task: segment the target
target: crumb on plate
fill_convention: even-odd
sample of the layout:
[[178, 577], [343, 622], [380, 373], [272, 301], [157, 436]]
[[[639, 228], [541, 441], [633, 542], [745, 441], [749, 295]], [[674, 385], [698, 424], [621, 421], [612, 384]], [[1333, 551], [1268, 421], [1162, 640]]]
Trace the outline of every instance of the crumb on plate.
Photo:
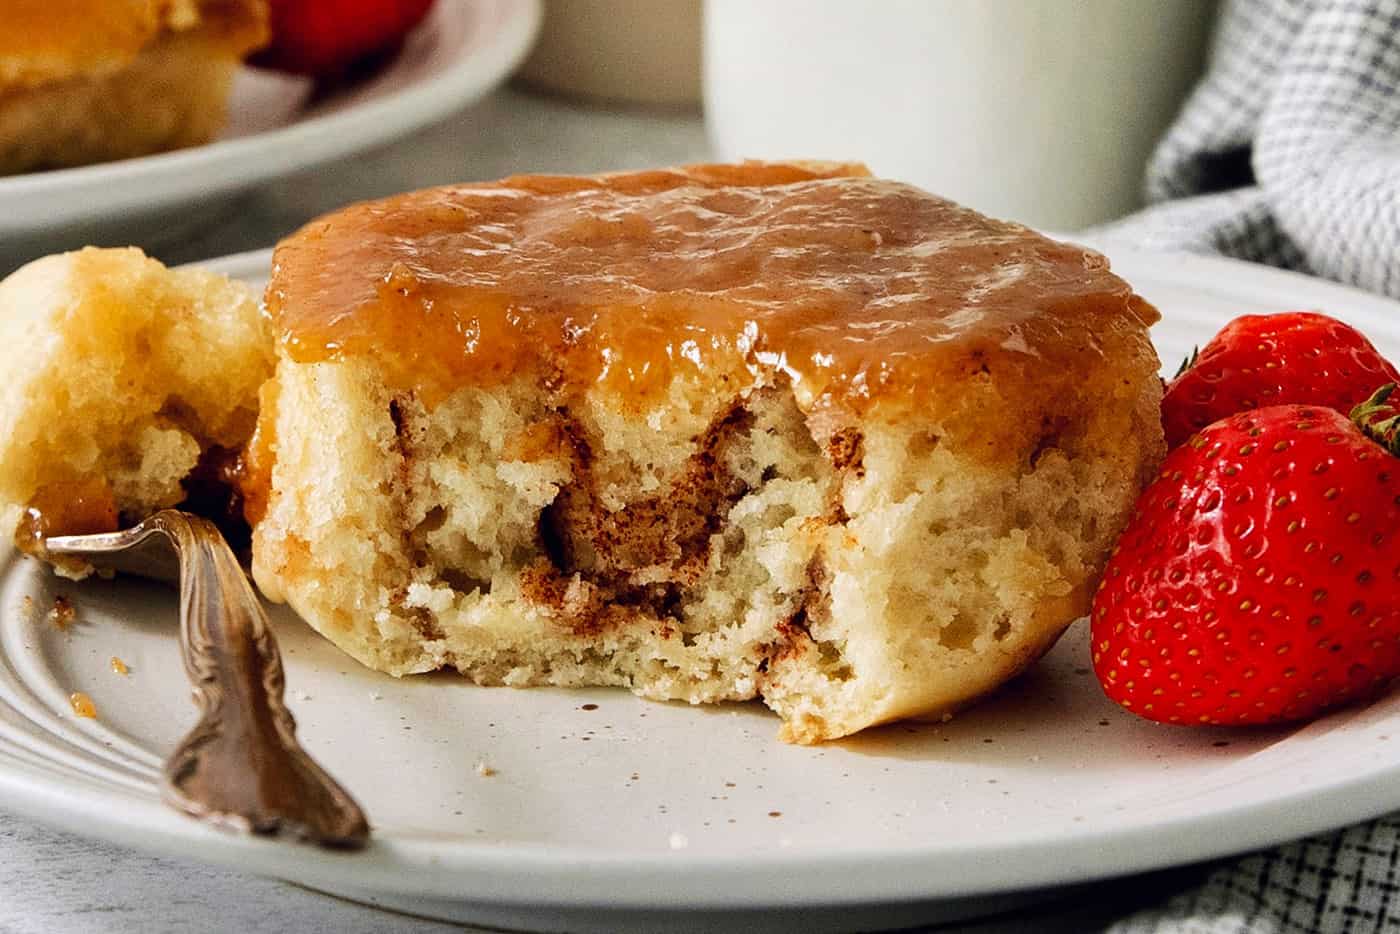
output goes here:
[[82, 692], [73, 692], [69, 699], [74, 715], [80, 718], [95, 719], [97, 715], [96, 707], [90, 696]]
[[76, 611], [68, 598], [59, 594], [54, 598], [52, 606], [47, 615], [47, 621], [61, 632], [66, 632], [76, 619]]

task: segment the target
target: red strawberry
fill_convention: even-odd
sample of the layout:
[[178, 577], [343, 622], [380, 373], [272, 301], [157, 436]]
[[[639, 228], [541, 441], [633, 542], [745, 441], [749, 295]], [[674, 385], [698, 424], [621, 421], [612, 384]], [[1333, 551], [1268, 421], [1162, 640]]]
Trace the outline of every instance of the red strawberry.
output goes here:
[[[1239, 725], [1308, 718], [1324, 709], [1374, 692], [1400, 673], [1400, 461], [1335, 410], [1287, 404], [1240, 413], [1213, 424], [1168, 455], [1159, 477], [1143, 494], [1110, 562], [1094, 602], [1091, 625], [1093, 665], [1107, 696], [1133, 712], [1158, 721]], [[1357, 413], [1367, 425], [1383, 426], [1394, 413], [1381, 392]]]
[[1168, 448], [1176, 448], [1204, 426], [1240, 411], [1290, 403], [1324, 406], [1344, 413], [1365, 399], [1379, 384], [1400, 380], [1400, 373], [1355, 329], [1326, 315], [1310, 312], [1291, 312], [1269, 315], [1245, 315], [1233, 320], [1184, 365], [1167, 387], [1161, 409]]
[[337, 77], [365, 58], [393, 49], [428, 13], [434, 0], [271, 0], [271, 44], [251, 59], [254, 64], [279, 70], [319, 77]]

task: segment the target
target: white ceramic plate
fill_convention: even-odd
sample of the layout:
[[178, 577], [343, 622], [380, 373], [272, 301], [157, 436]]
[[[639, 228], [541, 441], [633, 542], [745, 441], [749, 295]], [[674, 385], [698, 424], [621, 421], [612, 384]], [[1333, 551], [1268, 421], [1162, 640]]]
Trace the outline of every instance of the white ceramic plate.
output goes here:
[[[966, 912], [991, 895], [1003, 908], [1012, 893], [1217, 857], [1342, 825], [1400, 807], [1400, 695], [1298, 728], [1245, 732], [1167, 728], [1136, 720], [1103, 699], [1089, 670], [1081, 623], [1028, 675], [946, 725], [892, 725], [837, 744], [805, 749], [776, 742], [777, 721], [756, 705], [700, 708], [645, 702], [623, 692], [483, 689], [446, 675], [397, 681], [362, 669], [284, 611], [274, 614], [288, 669], [289, 696], [307, 746], [365, 804], [377, 834], [367, 853], [339, 854], [226, 834], [192, 822], [160, 805], [155, 780], [162, 755], [194, 721], [177, 652], [174, 592], [138, 582], [67, 584], [11, 553], [0, 566], [0, 804], [83, 833], [162, 852], [211, 861], [425, 914], [510, 926], [611, 930], [683, 925], [800, 923], [808, 929], [890, 926]], [[1362, 327], [1393, 358], [1400, 358], [1400, 304], [1297, 276], [1233, 261], [1110, 250], [1118, 269], [1165, 312], [1156, 334], [1167, 367], [1236, 313], [1306, 307], [1323, 308]], [[57, 592], [73, 597], [82, 623], [64, 635], [35, 618]], [[266, 253], [229, 258], [216, 266], [256, 282], [268, 266]], [[66, 699], [75, 689], [93, 696], [98, 719], [76, 720]], [[128, 677], [109, 670], [113, 654], [131, 665]]]
[[[175, 218], [195, 217], [213, 201], [270, 179], [390, 141], [449, 114], [484, 95], [507, 76], [529, 48], [540, 22], [540, 0], [438, 0], [429, 17], [408, 37], [401, 52], [370, 79], [323, 97], [313, 98], [310, 81], [245, 67], [238, 76], [232, 93], [229, 124], [219, 139], [203, 146], [153, 156], [70, 169], [0, 177], [0, 256], [19, 258], [136, 231], [148, 234], [157, 218], [168, 233], [172, 209], [191, 204]], [[126, 236], [121, 243], [151, 239]]]

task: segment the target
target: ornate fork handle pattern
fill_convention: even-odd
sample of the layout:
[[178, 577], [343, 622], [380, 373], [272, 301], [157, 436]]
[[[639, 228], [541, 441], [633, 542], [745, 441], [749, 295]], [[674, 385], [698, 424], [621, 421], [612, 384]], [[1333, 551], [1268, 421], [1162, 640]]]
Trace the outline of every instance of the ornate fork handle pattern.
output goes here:
[[295, 722], [284, 701], [284, 673], [279, 650], [263, 609], [223, 536], [210, 521], [174, 510], [165, 510], [124, 532], [49, 540], [50, 554], [79, 556], [97, 565], [158, 577], [173, 577], [178, 569], [181, 597], [181, 642], [184, 664], [202, 717], [166, 761], [162, 793], [168, 803], [200, 819], [231, 828], [262, 834], [287, 833], [326, 846], [357, 849], [367, 842], [369, 830], [365, 815], [350, 795], [303, 750], [295, 737]]

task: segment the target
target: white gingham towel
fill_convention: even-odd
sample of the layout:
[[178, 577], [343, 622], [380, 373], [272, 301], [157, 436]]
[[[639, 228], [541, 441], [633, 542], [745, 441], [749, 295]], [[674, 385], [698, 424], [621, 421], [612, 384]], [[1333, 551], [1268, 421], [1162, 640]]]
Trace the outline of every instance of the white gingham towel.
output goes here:
[[1101, 231], [1148, 247], [1218, 253], [1298, 270], [1400, 298], [1400, 0], [1225, 0], [1208, 71], [1151, 159], [1147, 181], [1148, 209]]
[[[1400, 298], [1400, 0], [1225, 0], [1208, 71], [1150, 161], [1147, 183], [1149, 208], [1098, 232], [1145, 247], [1219, 253], [1307, 272]], [[1222, 864], [1203, 884], [1112, 925], [1112, 934], [1358, 934], [1400, 930], [1400, 815]]]
[[1228, 863], [1211, 873], [1203, 884], [1111, 925], [1110, 934], [1351, 934], [1400, 931], [1400, 817], [1392, 816], [1324, 836], [1305, 840]]

